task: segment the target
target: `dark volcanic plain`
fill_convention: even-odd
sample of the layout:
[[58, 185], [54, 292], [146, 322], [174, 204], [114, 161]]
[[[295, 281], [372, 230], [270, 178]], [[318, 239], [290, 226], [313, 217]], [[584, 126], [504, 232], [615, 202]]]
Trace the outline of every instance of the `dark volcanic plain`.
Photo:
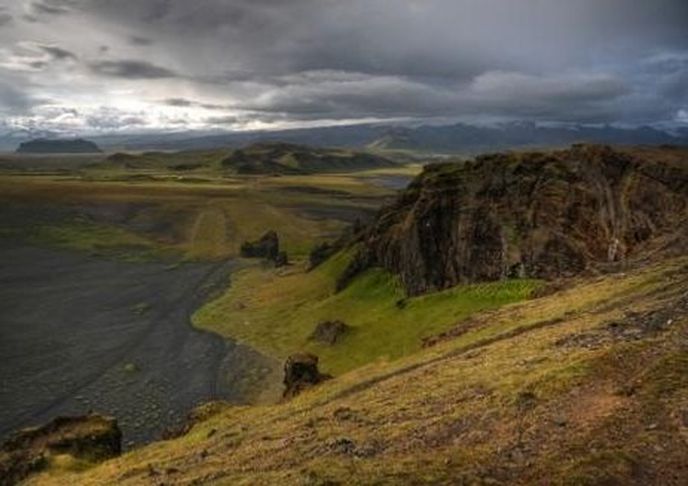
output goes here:
[[10, 241], [0, 241], [0, 440], [17, 428], [43, 423], [58, 415], [80, 414], [92, 411], [115, 415], [119, 420], [127, 447], [159, 437], [163, 430], [180, 426], [191, 408], [200, 403], [219, 398], [238, 403], [245, 403], [247, 395], [271, 370], [272, 363], [252, 350], [190, 327], [190, 316], [212, 289], [225, 280], [233, 263], [131, 263], [95, 257], [67, 251], [33, 247]]

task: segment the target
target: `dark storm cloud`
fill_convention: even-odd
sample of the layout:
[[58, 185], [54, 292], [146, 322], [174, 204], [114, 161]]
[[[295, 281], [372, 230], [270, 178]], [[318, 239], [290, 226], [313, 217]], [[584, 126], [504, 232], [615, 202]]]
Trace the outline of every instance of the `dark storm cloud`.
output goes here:
[[9, 13], [5, 7], [0, 6], [0, 27], [2, 27], [9, 24], [13, 22], [13, 16]]
[[77, 60], [77, 55], [70, 51], [57, 46], [51, 45], [42, 45], [40, 44], [36, 46], [46, 53], [54, 59], [61, 60], [70, 59]]
[[148, 38], [134, 35], [129, 37], [129, 41], [132, 45], [139, 46], [148, 46], [153, 44], [154, 42], [153, 40]]
[[32, 0], [25, 2], [26, 10], [25, 19], [34, 22], [41, 20], [47, 17], [66, 14], [72, 11], [72, 9], [80, 4], [80, 0]]
[[169, 98], [162, 100], [162, 104], [169, 106], [182, 108], [197, 107], [203, 108], [209, 110], [223, 110], [230, 109], [232, 106], [207, 103], [189, 99], [183, 98]]
[[118, 78], [135, 79], [156, 79], [173, 78], [179, 76], [174, 72], [166, 68], [141, 60], [108, 60], [93, 62], [89, 64], [90, 69], [96, 74]]
[[181, 98], [169, 98], [162, 101], [162, 103], [169, 106], [180, 107], [188, 107], [195, 106], [199, 103], [187, 99]]
[[[649, 123], [677, 120], [688, 108], [688, 0], [657, 0], [641, 2], [630, 0], [351, 0], [33, 0], [22, 2], [23, 10], [8, 0], [1, 0], [8, 8], [0, 14], [20, 16], [24, 13], [43, 22], [55, 22], [55, 27], [38, 31], [28, 23], [4, 44], [29, 40], [64, 52], [43, 50], [50, 58], [12, 58], [6, 64], [9, 70], [26, 66], [29, 72], [52, 69], [58, 64], [79, 74], [86, 90], [102, 85], [91, 77], [108, 76], [113, 84], [121, 80], [137, 84], [141, 98], [164, 109], [184, 108], [186, 112], [214, 110], [199, 116], [211, 124], [242, 122], [249, 117], [264, 123], [299, 121], [452, 117], [543, 120], [550, 121]], [[107, 52], [83, 43], [84, 35]], [[124, 117], [120, 113], [107, 124]]]

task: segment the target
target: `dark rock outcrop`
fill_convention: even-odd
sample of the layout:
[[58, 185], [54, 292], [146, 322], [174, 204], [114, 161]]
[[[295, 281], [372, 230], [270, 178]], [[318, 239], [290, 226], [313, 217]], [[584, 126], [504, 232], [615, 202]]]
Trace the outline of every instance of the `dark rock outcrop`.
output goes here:
[[382, 209], [376, 220], [358, 239], [362, 249], [340, 280], [338, 287], [344, 287], [354, 275], [373, 265], [379, 265], [399, 275], [408, 293], [412, 295], [453, 286], [459, 283], [496, 280], [511, 277], [533, 277], [549, 279], [614, 268], [685, 240], [688, 217], [688, 167], [682, 158], [658, 149], [615, 149], [605, 146], [577, 145], [568, 150], [545, 153], [512, 153], [481, 156], [471, 162], [428, 165], [392, 205]]
[[67, 154], [90, 153], [102, 153], [101, 149], [94, 143], [83, 139], [64, 140], [58, 139], [37, 139], [25, 142], [20, 144], [16, 151], [17, 153], [34, 154]]
[[318, 323], [313, 332], [309, 337], [309, 340], [329, 345], [334, 345], [344, 336], [351, 331], [351, 327], [342, 321], [338, 320], [332, 321], [325, 321]]
[[94, 461], [100, 461], [117, 456], [121, 453], [122, 434], [114, 418], [96, 415], [74, 417], [59, 417], [44, 426], [24, 429], [18, 432], [4, 443], [0, 451], [0, 485], [16, 484], [31, 474], [39, 471], [47, 466], [49, 457], [56, 454], [68, 454], [74, 457]]
[[240, 253], [242, 257], [251, 258], [264, 258], [276, 262], [280, 254], [279, 243], [279, 239], [277, 233], [271, 230], [265, 233], [259, 240], [252, 242], [246, 242], [241, 245]]
[[309, 262], [308, 271], [316, 268], [338, 252], [344, 248], [350, 245], [357, 240], [365, 229], [365, 225], [360, 218], [356, 218], [351, 225], [345, 227], [337, 239], [332, 242], [324, 242], [313, 247], [309, 255]]
[[312, 387], [326, 380], [331, 379], [330, 375], [320, 373], [318, 369], [318, 357], [309, 353], [300, 353], [289, 356], [286, 361], [284, 367], [284, 381], [285, 389], [283, 393], [283, 398], [291, 398]]
[[317, 267], [331, 256], [336, 253], [337, 249], [335, 246], [328, 242], [324, 242], [313, 247], [309, 254], [309, 264], [308, 269], [311, 270]]

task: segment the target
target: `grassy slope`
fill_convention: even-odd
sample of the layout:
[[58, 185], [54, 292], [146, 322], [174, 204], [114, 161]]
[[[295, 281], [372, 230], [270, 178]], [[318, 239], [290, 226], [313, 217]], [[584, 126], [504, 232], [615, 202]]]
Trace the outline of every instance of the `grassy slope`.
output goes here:
[[[536, 281], [522, 280], [463, 286], [426, 296], [405, 300], [402, 307], [396, 304], [405, 297], [401, 287], [392, 275], [380, 269], [370, 269], [339, 294], [334, 292], [336, 278], [349, 261], [348, 253], [341, 253], [307, 274], [300, 267], [285, 271], [252, 267], [232, 276], [232, 285], [223, 296], [205, 305], [194, 317], [195, 325], [239, 340], [265, 353], [282, 359], [298, 350], [308, 350], [317, 354], [325, 371], [338, 374], [379, 358], [394, 359], [420, 349], [422, 338], [445, 331], [459, 320], [477, 312], [524, 299], [539, 285]], [[332, 347], [312, 342], [307, 339], [319, 321], [341, 319], [355, 329]]]
[[[536, 484], [546, 477], [549, 484], [680, 484], [688, 469], [688, 328], [688, 258], [684, 258], [647, 269], [585, 281], [563, 292], [490, 311], [481, 324], [460, 336], [391, 363], [377, 362], [343, 375], [287, 403], [261, 407], [229, 407], [194, 427], [187, 436], [136, 450], [75, 477], [59, 467], [30, 481], [35, 484], [150, 484], [152, 480], [169, 484], [385, 484]], [[619, 335], [618, 329], [639, 330]]]

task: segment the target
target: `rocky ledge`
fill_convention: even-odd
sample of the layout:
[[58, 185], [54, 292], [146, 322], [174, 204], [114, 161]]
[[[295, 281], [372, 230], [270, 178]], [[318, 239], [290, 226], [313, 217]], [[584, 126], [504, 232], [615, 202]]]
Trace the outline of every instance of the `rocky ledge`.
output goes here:
[[44, 426], [24, 429], [16, 433], [3, 444], [0, 450], [0, 485], [14, 485], [31, 474], [42, 470], [49, 465], [51, 457], [66, 454], [78, 459], [90, 461], [101, 461], [119, 455], [121, 451], [122, 434], [115, 419], [110, 417], [95, 414], [86, 416], [72, 417], [59, 417]]

